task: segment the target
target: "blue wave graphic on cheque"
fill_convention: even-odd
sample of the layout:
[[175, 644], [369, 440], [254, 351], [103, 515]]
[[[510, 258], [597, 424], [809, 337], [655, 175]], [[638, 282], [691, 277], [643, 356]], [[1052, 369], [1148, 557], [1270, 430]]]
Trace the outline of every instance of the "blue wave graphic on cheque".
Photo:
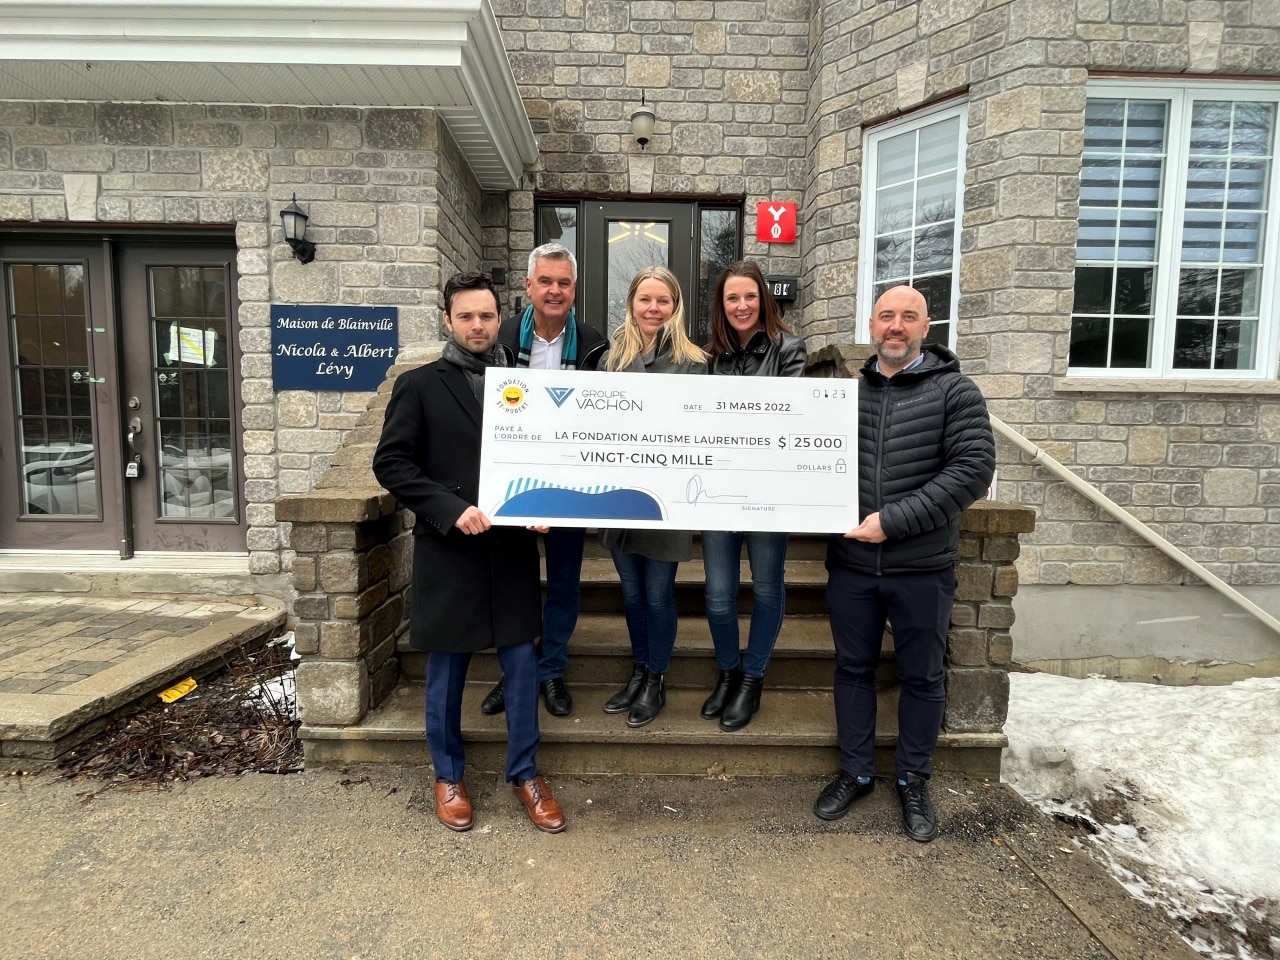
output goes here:
[[664, 520], [662, 505], [654, 496], [641, 490], [608, 486], [596, 486], [578, 489], [554, 486], [533, 478], [521, 478], [508, 484], [505, 501], [496, 512], [496, 516], [515, 517], [551, 517], [606, 520]]

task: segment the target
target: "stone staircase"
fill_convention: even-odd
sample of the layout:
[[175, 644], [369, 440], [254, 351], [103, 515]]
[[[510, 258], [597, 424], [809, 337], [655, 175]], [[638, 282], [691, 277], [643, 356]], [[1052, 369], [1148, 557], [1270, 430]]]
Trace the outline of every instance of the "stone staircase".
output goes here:
[[[616, 573], [606, 552], [589, 536], [582, 577], [582, 614], [571, 643], [567, 682], [574, 699], [574, 711], [568, 718], [555, 718], [542, 711], [540, 765], [549, 774], [793, 775], [830, 773], [838, 767], [832, 698], [832, 643], [825, 609], [825, 537], [793, 536], [786, 565], [787, 613], [766, 681], [761, 711], [745, 729], [727, 734], [698, 713], [716, 675], [711, 637], [703, 611], [703, 569], [700, 555], [679, 567], [676, 598], [680, 615], [675, 654], [667, 677], [668, 705], [653, 723], [636, 731], [625, 726], [625, 715], [604, 715], [602, 704], [628, 677], [632, 663]], [[425, 758], [423, 707], [425, 655], [409, 649], [402, 638], [398, 650], [402, 679], [384, 702], [353, 727], [303, 727], [308, 764], [331, 765], [358, 762], [423, 762]], [[487, 652], [474, 657], [462, 714], [470, 767], [485, 771], [502, 770], [505, 739], [504, 717], [483, 717], [479, 703], [500, 675], [496, 657]], [[943, 733], [936, 766], [989, 777], [998, 773], [999, 753], [1005, 742], [1001, 733]], [[878, 676], [880, 701], [876, 764], [890, 771], [896, 736], [896, 675], [891, 638], [887, 635]], [[749, 567], [744, 561], [740, 599], [741, 635], [745, 644], [751, 600]]]
[[[825, 615], [824, 537], [792, 538], [786, 568], [788, 613], [766, 681], [762, 710], [744, 730], [726, 734], [698, 714], [716, 673], [703, 607], [701, 558], [681, 565], [677, 585], [680, 621], [665, 710], [652, 724], [636, 731], [626, 727], [624, 717], [603, 715], [602, 704], [630, 673], [630, 648], [621, 614], [620, 590], [610, 559], [590, 538], [583, 571], [583, 615], [570, 647], [569, 684], [576, 703], [572, 716], [560, 719], [543, 714], [540, 763], [549, 774], [670, 773], [692, 775], [776, 775], [832, 772], [838, 763], [832, 702], [832, 645]], [[369, 467], [395, 376], [438, 355], [439, 343], [403, 352], [312, 492], [278, 498], [275, 518], [290, 524], [296, 650], [303, 657], [296, 676], [306, 760], [313, 767], [366, 761], [424, 763], [423, 657], [406, 647], [412, 559], [412, 516], [379, 487]], [[1008, 698], [1008, 680], [1019, 535], [1034, 530], [1035, 511], [1015, 505], [980, 500], [962, 516], [957, 592], [947, 650], [948, 703], [935, 766], [982, 776], [998, 776]], [[481, 771], [502, 770], [506, 726], [502, 717], [482, 717], [477, 706], [499, 673], [493, 654], [476, 656], [462, 716], [470, 766]], [[890, 773], [896, 734], [896, 675], [890, 646], [882, 655], [877, 765]], [[838, 343], [811, 354], [808, 376], [852, 377], [870, 347]], [[743, 569], [741, 612], [750, 610], [749, 571]]]

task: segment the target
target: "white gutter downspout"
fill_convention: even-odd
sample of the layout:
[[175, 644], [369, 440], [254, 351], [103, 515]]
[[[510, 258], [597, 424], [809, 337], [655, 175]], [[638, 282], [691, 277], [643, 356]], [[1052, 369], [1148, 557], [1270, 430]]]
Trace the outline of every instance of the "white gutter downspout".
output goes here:
[[1250, 600], [1146, 525], [1021, 434], [995, 416], [991, 416], [990, 420], [997, 433], [1014, 443], [1036, 463], [1042, 465], [1072, 488], [1203, 581], [1276, 632], [1280, 634], [1280, 620]]

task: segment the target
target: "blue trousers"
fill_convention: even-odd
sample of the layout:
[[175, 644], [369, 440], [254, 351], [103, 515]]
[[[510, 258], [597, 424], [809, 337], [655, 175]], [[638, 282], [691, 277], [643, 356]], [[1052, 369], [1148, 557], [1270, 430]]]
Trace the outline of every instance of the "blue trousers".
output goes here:
[[[462, 700], [468, 668], [472, 654], [431, 652], [428, 656], [426, 670], [426, 740], [437, 779], [458, 783], [464, 778], [465, 756], [461, 728]], [[530, 642], [496, 648], [505, 690], [507, 732], [506, 779], [522, 781], [537, 776], [536, 755], [539, 745], [537, 666], [534, 644]]]
[[854, 776], [873, 776], [877, 696], [875, 675], [886, 621], [892, 624], [896, 660], [900, 684], [896, 770], [900, 779], [909, 773], [928, 778], [943, 719], [945, 704], [944, 656], [956, 584], [954, 570], [876, 576], [829, 564], [827, 599], [835, 650], [834, 700], [842, 770]]
[[674, 588], [678, 562], [662, 561], [613, 549], [612, 554], [621, 584], [625, 615], [635, 663], [647, 666], [651, 673], [664, 674], [668, 671], [676, 637], [677, 617]]
[[543, 536], [547, 586], [543, 614], [542, 634], [538, 652], [537, 678], [539, 682], [564, 677], [568, 663], [567, 648], [579, 615], [581, 570], [585, 543], [585, 530], [578, 528], [553, 528]]
[[[741, 666], [745, 674], [754, 677], [764, 677], [785, 615], [784, 567], [789, 537], [787, 533], [706, 531], [701, 535], [705, 572], [706, 610], [719, 670], [733, 670]], [[744, 541], [747, 547], [752, 579], [753, 602], [747, 646], [740, 663], [737, 599], [740, 583], [741, 552]]]

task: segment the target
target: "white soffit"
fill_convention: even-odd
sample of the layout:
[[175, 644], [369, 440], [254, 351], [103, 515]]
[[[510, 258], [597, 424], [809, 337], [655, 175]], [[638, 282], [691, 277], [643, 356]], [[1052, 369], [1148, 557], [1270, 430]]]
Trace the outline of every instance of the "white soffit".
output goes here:
[[137, 0], [122, 3], [110, 0], [0, 0], [0, 100], [63, 100], [267, 104], [372, 107], [431, 107], [439, 110], [484, 189], [505, 190], [519, 185], [524, 166], [537, 158], [537, 147], [488, 0]]

